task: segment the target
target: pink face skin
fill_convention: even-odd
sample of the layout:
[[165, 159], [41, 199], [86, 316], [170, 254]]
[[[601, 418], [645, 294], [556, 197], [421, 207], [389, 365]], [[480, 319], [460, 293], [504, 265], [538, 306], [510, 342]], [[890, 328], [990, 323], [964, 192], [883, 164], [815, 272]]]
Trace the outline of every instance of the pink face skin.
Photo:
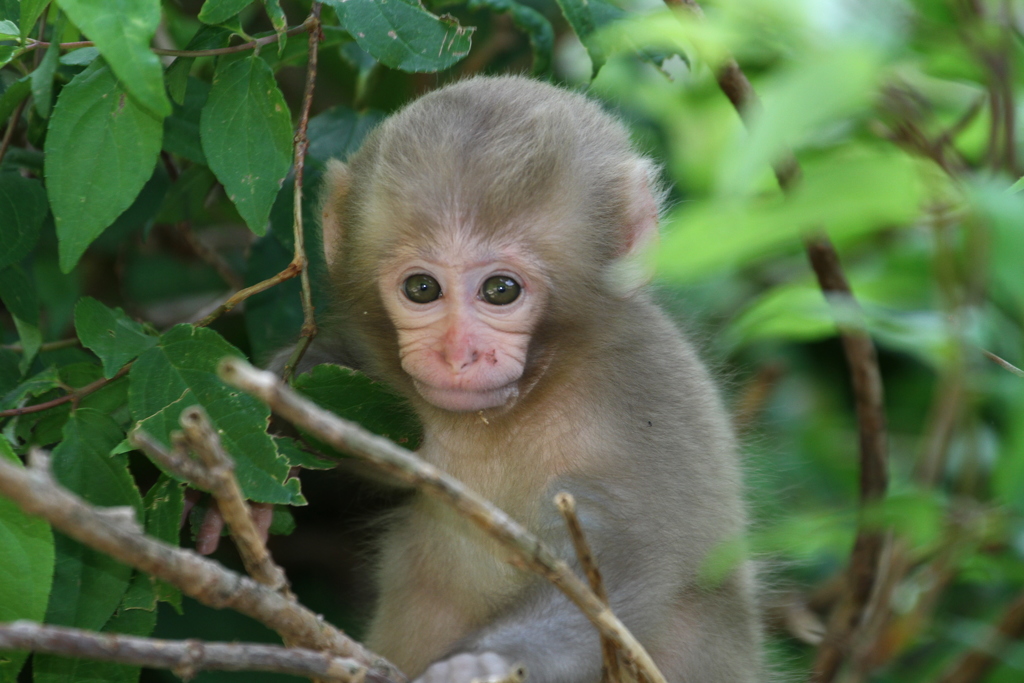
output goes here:
[[[453, 240], [452, 244], [421, 252], [397, 255], [383, 265], [379, 280], [384, 304], [397, 329], [401, 367], [412, 378], [417, 392], [427, 401], [437, 407], [454, 412], [476, 411], [508, 405], [518, 397], [519, 381], [523, 374], [530, 337], [543, 305], [544, 288], [541, 275], [515, 247], [495, 248], [462, 240]], [[489, 302], [483, 295], [483, 284], [495, 275], [510, 278], [520, 285], [519, 295], [511, 303], [500, 305]], [[415, 275], [430, 275], [440, 286], [440, 297], [427, 303], [413, 302], [406, 293], [406, 280]]]

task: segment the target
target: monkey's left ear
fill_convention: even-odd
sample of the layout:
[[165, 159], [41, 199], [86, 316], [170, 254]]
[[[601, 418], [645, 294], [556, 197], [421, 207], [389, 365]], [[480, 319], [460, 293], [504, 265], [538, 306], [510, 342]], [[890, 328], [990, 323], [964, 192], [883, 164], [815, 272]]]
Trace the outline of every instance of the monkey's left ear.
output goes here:
[[324, 257], [329, 270], [333, 270], [341, 255], [341, 247], [344, 230], [342, 217], [345, 200], [349, 189], [351, 174], [347, 166], [339, 160], [333, 159], [328, 161], [324, 174], [322, 187], [321, 224]]
[[616, 258], [608, 272], [609, 286], [615, 295], [624, 298], [630, 296], [650, 281], [653, 276], [653, 262], [650, 251], [657, 245], [659, 234], [658, 227], [662, 192], [658, 186], [656, 166], [649, 159], [638, 159], [632, 163], [626, 187], [625, 212]]

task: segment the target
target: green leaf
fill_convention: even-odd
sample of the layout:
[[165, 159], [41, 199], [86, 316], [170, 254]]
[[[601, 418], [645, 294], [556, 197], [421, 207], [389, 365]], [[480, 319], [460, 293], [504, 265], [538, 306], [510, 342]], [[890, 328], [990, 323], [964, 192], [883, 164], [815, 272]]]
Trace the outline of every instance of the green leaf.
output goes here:
[[341, 23], [363, 49], [384, 65], [407, 72], [435, 72], [450, 67], [468, 54], [475, 27], [463, 27], [453, 18], [447, 15], [439, 17], [430, 13], [416, 0], [327, 0], [327, 4], [334, 8]]
[[260, 58], [255, 57], [220, 63], [200, 122], [203, 150], [211, 168], [251, 230], [259, 236], [265, 233], [271, 207], [291, 164], [292, 132], [289, 111], [268, 64]]
[[0, 40], [20, 39], [20, 31], [17, 25], [12, 21], [5, 19], [0, 21]]
[[158, 58], [149, 47], [161, 20], [160, 0], [105, 0], [102, 9], [97, 7], [94, 0], [57, 0], [57, 3], [96, 46], [125, 88], [139, 103], [157, 118], [170, 114], [170, 103], [165, 93], [162, 67]]
[[595, 39], [595, 32], [597, 25], [592, 9], [588, 0], [555, 0], [574, 32], [586, 48], [592, 63], [592, 77], [595, 77], [605, 63], [606, 59], [601, 42]]
[[157, 338], [147, 334], [141, 324], [130, 319], [120, 308], [110, 309], [91, 297], [83, 297], [75, 307], [75, 327], [82, 344], [98, 355], [103, 363], [105, 377], [109, 379], [115, 375], [120, 368], [157, 343]]
[[280, 6], [280, 0], [263, 0], [264, 7], [278, 37], [278, 54], [282, 56], [287, 45], [287, 18], [284, 12]]
[[165, 150], [199, 164], [206, 165], [207, 161], [202, 149], [200, 130], [200, 123], [202, 111], [208, 99], [210, 88], [209, 84], [196, 78], [189, 78], [185, 86], [185, 92], [181, 103], [175, 102], [172, 115], [164, 119], [164, 134], [163, 145]]
[[287, 458], [291, 467], [300, 467], [308, 469], [331, 469], [337, 466], [337, 461], [322, 457], [307, 450], [295, 439], [283, 437], [274, 437], [279, 451]]
[[870, 149], [843, 150], [819, 161], [805, 164], [803, 182], [790, 195], [742, 201], [730, 197], [682, 204], [669, 216], [665, 238], [655, 257], [659, 273], [677, 282], [696, 279], [721, 268], [736, 267], [799, 246], [799, 236], [815, 228], [825, 228], [837, 242], [855, 239], [871, 232], [908, 222], [918, 214], [922, 190], [914, 161], [900, 152], [882, 152]]
[[[3, 562], [0, 562], [0, 622], [8, 622], [20, 619], [42, 621], [45, 615], [54, 569], [55, 554], [53, 534], [48, 523], [38, 517], [26, 515], [14, 502], [0, 496], [0, 548], [4, 549]], [[14, 683], [28, 653], [6, 651], [0, 657], [0, 682]], [[20, 466], [21, 462], [13, 452], [5, 439], [0, 436], [0, 457]]]
[[31, 377], [4, 395], [0, 401], [0, 410], [8, 410], [15, 407], [19, 407], [26, 399], [39, 396], [60, 386], [61, 380], [56, 368], [51, 366]]
[[[185, 103], [186, 88], [189, 74], [196, 58], [192, 57], [177, 57], [173, 63], [166, 69], [165, 76], [168, 89], [173, 101], [181, 105]], [[226, 47], [232, 34], [229, 30], [220, 27], [210, 26], [201, 26], [186, 46], [185, 50], [206, 50]]]
[[0, 300], [13, 318], [23, 349], [22, 359], [19, 367], [23, 373], [27, 370], [42, 343], [42, 335], [39, 325], [39, 308], [37, 294], [33, 283], [17, 264], [0, 270]]
[[22, 176], [17, 173], [0, 173], [0, 244], [4, 245], [0, 253], [0, 269], [19, 262], [30, 253], [38, 240], [40, 228], [48, 212], [48, 207], [45, 190], [39, 182]]
[[21, 0], [20, 19], [19, 23], [22, 40], [27, 36], [31, 31], [44, 10], [49, 3], [49, 0]]
[[1024, 232], [1021, 228], [1021, 217], [1024, 213], [1024, 195], [1012, 189], [1006, 190], [1004, 183], [991, 181], [975, 181], [967, 186], [968, 198], [975, 213], [982, 217], [991, 235], [992, 243], [988, 276], [995, 290], [1010, 296], [1014, 301], [1020, 312], [1024, 313], [1024, 280], [1021, 276], [1021, 255], [1024, 251]]
[[47, 49], [39, 65], [30, 75], [34, 106], [36, 110], [43, 119], [49, 117], [52, 104], [53, 80], [59, 61], [60, 48], [55, 44], [51, 44]]
[[50, 121], [46, 144], [45, 172], [50, 202], [57, 228], [61, 270], [69, 273], [90, 243], [130, 205], [151, 176], [161, 148], [162, 121], [137, 105], [121, 88], [111, 71], [102, 60], [97, 60], [77, 76], [62, 90]]
[[8, 64], [14, 57], [17, 53], [18, 48], [11, 45], [7, 45], [3, 46], [0, 46], [0, 68]]
[[[383, 385], [354, 370], [336, 365], [325, 364], [314, 367], [310, 372], [301, 375], [294, 381], [294, 387], [319, 405], [344, 418], [357, 422], [369, 430], [411, 449], [417, 447], [420, 441], [421, 429], [414, 414], [405, 401]], [[325, 445], [322, 450], [332, 452]]]
[[15, 109], [32, 91], [32, 75], [30, 74], [21, 78], [10, 85], [0, 96], [0, 120], [4, 121], [8, 121]]
[[[66, 683], [70, 681], [77, 683], [136, 683], [142, 668], [111, 662], [55, 656], [38, 656], [33, 660], [34, 683]], [[151, 606], [148, 610], [130, 606], [138, 599], [133, 594], [152, 590], [146, 576], [136, 572], [121, 604], [103, 627], [102, 632], [144, 637], [151, 635], [156, 623], [155, 604], [150, 600]]]
[[251, 4], [253, 0], [206, 0], [203, 5], [199, 13], [198, 18], [203, 22], [209, 24], [221, 24], [237, 14]]
[[731, 196], [748, 192], [753, 183], [785, 150], [795, 150], [817, 138], [823, 126], [835, 126], [837, 121], [865, 109], [877, 95], [876, 85], [883, 72], [882, 59], [873, 50], [860, 49], [835, 49], [796, 64], [761, 87], [763, 108], [753, 116], [749, 135], [739, 136], [719, 169], [719, 188], [722, 193]]
[[776, 286], [759, 298], [731, 324], [728, 334], [732, 345], [736, 346], [748, 343], [754, 340], [769, 338], [779, 338], [803, 341], [816, 340], [836, 335], [836, 325], [826, 301], [819, 287], [809, 284]]
[[[52, 470], [58, 482], [94, 505], [106, 507], [117, 506], [132, 506], [138, 519], [142, 518], [142, 500], [129, 472], [127, 456], [111, 456], [110, 452], [123, 438], [124, 432], [110, 417], [96, 410], [81, 408], [74, 412], [63, 429], [64, 440], [52, 451]], [[91, 549], [61, 534], [56, 534], [58, 556], [54, 584], [46, 619], [49, 623], [97, 630], [104, 625], [120, 602], [128, 586], [132, 569], [99, 551]]]
[[365, 138], [386, 116], [381, 112], [372, 110], [358, 113], [347, 107], [339, 105], [326, 110], [310, 119], [307, 133], [309, 140], [308, 156], [323, 165], [331, 158], [346, 159], [359, 149]]
[[59, 61], [62, 65], [75, 66], [87, 66], [97, 59], [100, 55], [99, 50], [94, 47], [84, 47], [69, 52], [62, 56]]
[[285, 482], [289, 468], [287, 459], [279, 454], [271, 437], [266, 431], [271, 411], [262, 403], [224, 384], [215, 373], [219, 362], [227, 356], [241, 357], [241, 353], [212, 330], [180, 324], [162, 335], [159, 344], [142, 355], [133, 365], [130, 374], [129, 406], [141, 428], [168, 445], [171, 432], [180, 429], [178, 421], [181, 411], [192, 405], [202, 405], [221, 437], [224, 446], [236, 461], [239, 482], [248, 499], [260, 502], [304, 504], [296, 479]]
[[[175, 546], [179, 545], [180, 526], [184, 500], [184, 485], [165, 474], [161, 474], [158, 480], [147, 493], [144, 499], [146, 513], [145, 526], [147, 534]], [[171, 604], [180, 615], [182, 609], [182, 599], [180, 590], [166, 582], [151, 578], [156, 599]]]

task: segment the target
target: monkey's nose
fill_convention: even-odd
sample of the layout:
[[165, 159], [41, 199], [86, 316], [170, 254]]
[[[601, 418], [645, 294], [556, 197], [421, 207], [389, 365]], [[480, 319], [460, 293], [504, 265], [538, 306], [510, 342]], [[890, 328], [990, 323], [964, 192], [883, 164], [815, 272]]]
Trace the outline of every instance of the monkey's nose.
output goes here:
[[460, 373], [477, 362], [480, 355], [479, 351], [475, 349], [462, 347], [464, 348], [446, 349], [444, 355], [445, 361], [454, 373]]

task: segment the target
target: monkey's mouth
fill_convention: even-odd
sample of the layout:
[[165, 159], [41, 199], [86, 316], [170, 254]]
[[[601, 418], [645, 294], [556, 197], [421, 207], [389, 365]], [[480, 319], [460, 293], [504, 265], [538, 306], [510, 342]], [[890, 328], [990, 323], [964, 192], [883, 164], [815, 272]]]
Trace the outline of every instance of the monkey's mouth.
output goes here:
[[470, 412], [503, 406], [518, 395], [518, 382], [514, 381], [502, 386], [491, 389], [474, 390], [470, 389], [453, 389], [437, 387], [415, 379], [414, 384], [417, 391], [426, 401], [439, 408], [455, 412]]

